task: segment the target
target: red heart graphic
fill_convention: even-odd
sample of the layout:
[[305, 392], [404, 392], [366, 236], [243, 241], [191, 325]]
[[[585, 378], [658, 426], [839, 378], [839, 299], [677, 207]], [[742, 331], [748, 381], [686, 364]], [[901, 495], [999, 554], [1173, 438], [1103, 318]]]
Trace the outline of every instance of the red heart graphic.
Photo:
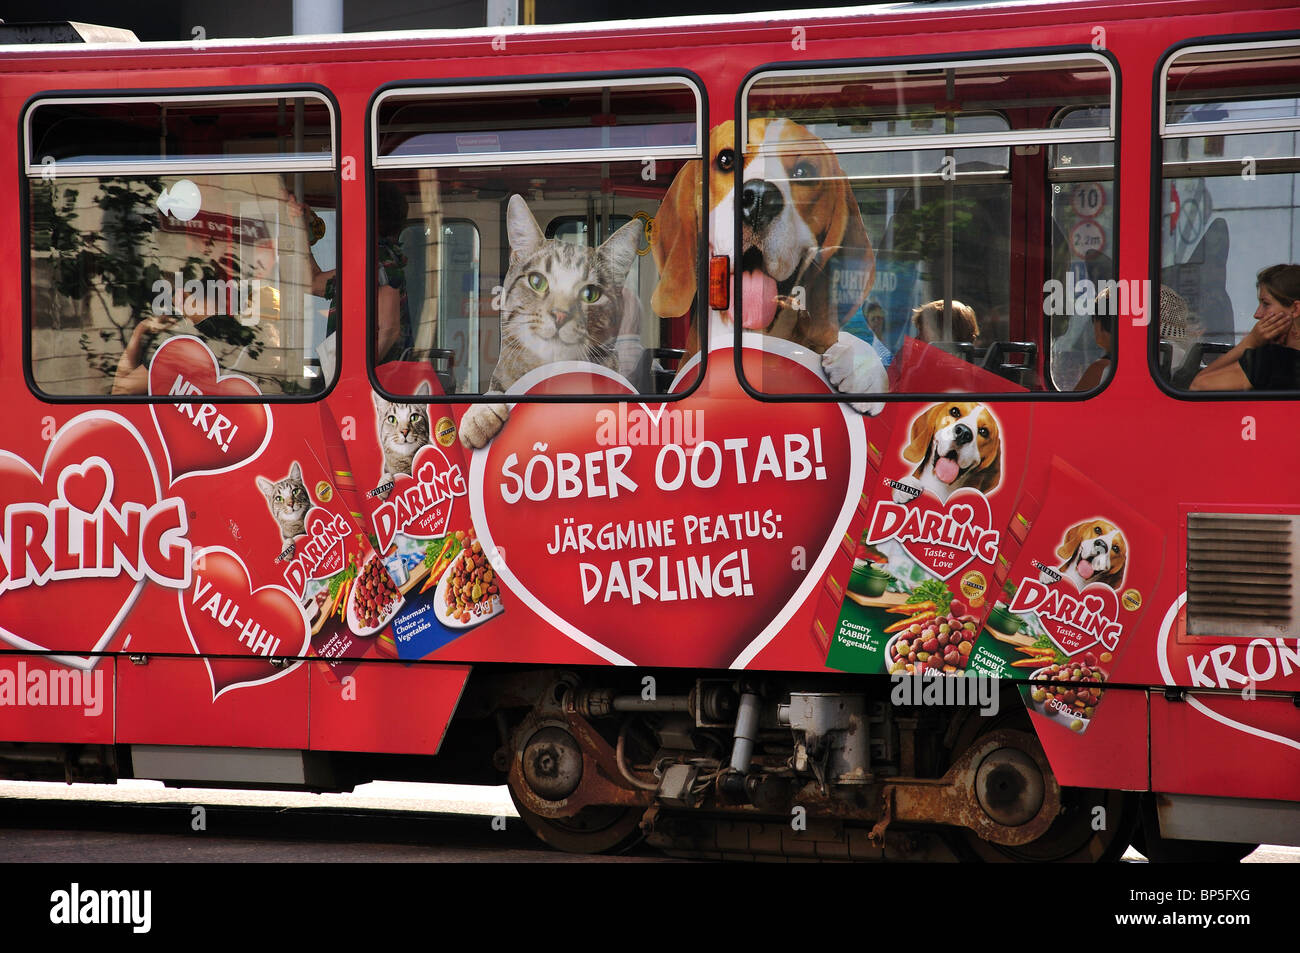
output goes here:
[[991, 564], [996, 555], [999, 534], [993, 528], [988, 501], [980, 492], [969, 488], [962, 488], [953, 493], [945, 505], [927, 491], [905, 504], [882, 499], [874, 506], [867, 544], [877, 545], [892, 539], [900, 542], [911, 558], [937, 578], [947, 581], [977, 558]]
[[[282, 587], [271, 585], [253, 590], [246, 567], [238, 555], [220, 546], [194, 553], [192, 587], [177, 593], [182, 619], [196, 653], [203, 656], [209, 672], [214, 701], [227, 691], [267, 683], [287, 674], [299, 665], [307, 651], [310, 638], [306, 620], [295, 598]], [[273, 667], [270, 659], [281, 656], [298, 656], [300, 660], [282, 668]]]
[[1114, 590], [1105, 584], [1094, 583], [1084, 587], [1081, 593], [1070, 581], [1063, 579], [1049, 583], [1026, 578], [1018, 588], [1008, 611], [1014, 613], [1029, 613], [1035, 615], [1050, 639], [1068, 656], [1074, 656], [1100, 643], [1113, 652], [1117, 649], [1122, 632], [1118, 598]]
[[422, 539], [432, 539], [444, 536], [449, 522], [455, 497], [466, 493], [464, 475], [459, 464], [452, 464], [438, 446], [431, 444], [419, 449], [412, 461], [412, 475], [398, 474], [386, 500], [376, 508], [373, 518], [380, 552], [386, 552], [396, 533]]
[[59, 487], [59, 495], [72, 506], [86, 514], [93, 514], [100, 508], [111, 492], [111, 479], [105, 463], [101, 458], [92, 458], [82, 466], [73, 465], [65, 468], [60, 476]]
[[[815, 587], [852, 515], [865, 472], [865, 431], [861, 416], [835, 402], [765, 406], [760, 416], [736, 379], [725, 351], [711, 360], [697, 394], [669, 404], [516, 404], [500, 435], [472, 456], [470, 499], [474, 525], [488, 554], [508, 540], [510, 561], [492, 560], [511, 592], [567, 636], [613, 663], [744, 667], [779, 632]], [[571, 366], [534, 372], [517, 385], [520, 390], [578, 393], [628, 393], [626, 383], [601, 367]], [[787, 379], [802, 393], [827, 388], [818, 371], [778, 354], [745, 347], [742, 358], [749, 380]], [[549, 494], [546, 485], [544, 459], [553, 463]], [[579, 551], [584, 533], [598, 548]]]
[[[58, 653], [63, 663], [89, 669], [97, 665], [100, 657], [91, 654], [106, 648], [149, 577], [173, 586], [184, 585], [189, 556], [186, 509], [179, 499], [160, 500], [158, 478], [143, 438], [130, 422], [114, 413], [91, 410], [66, 423], [51, 440], [39, 472], [22, 458], [0, 450], [0, 504], [3, 508], [0, 548], [4, 577], [0, 584], [0, 638], [18, 648]], [[174, 531], [157, 539], [158, 551], [148, 544], [147, 527], [161, 528], [169, 520]], [[149, 550], [157, 564], [153, 572], [143, 563], [141, 554]], [[75, 607], [76, 623], [69, 624], [69, 607]]]
[[292, 555], [282, 554], [279, 560], [289, 564], [284, 568], [283, 576], [291, 592], [301, 601], [308, 581], [328, 578], [343, 570], [345, 563], [345, 541], [353, 531], [345, 516], [331, 512], [319, 506], [312, 506], [304, 518], [305, 533], [294, 537]]
[[[188, 476], [228, 472], [257, 458], [270, 442], [272, 430], [271, 416], [265, 404], [151, 404], [150, 409], [167, 455], [171, 483], [176, 483]], [[149, 369], [149, 391], [151, 395], [167, 394], [230, 396], [246, 397], [260, 395], [260, 390], [248, 379], [234, 374], [218, 376], [218, 366], [214, 355], [202, 341], [193, 337], [179, 336], [167, 340], [156, 352]]]

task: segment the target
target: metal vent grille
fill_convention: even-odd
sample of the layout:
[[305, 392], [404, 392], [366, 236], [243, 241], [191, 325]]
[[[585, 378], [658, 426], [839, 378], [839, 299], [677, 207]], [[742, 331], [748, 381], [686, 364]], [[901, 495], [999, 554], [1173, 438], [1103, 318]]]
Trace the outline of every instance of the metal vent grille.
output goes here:
[[1297, 524], [1295, 517], [1236, 514], [1189, 514], [1187, 544], [1187, 634], [1251, 637], [1292, 629], [1294, 589], [1293, 557]]

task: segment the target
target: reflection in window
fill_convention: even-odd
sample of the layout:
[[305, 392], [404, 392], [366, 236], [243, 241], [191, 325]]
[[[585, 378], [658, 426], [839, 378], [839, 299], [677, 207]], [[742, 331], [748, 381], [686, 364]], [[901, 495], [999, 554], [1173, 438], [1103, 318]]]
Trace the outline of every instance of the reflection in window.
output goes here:
[[[147, 394], [149, 362], [164, 342], [179, 335], [196, 337], [213, 353], [221, 372], [243, 374], [265, 394], [311, 394], [327, 384], [320, 348], [327, 332], [321, 273], [334, 267], [334, 211], [337, 206], [332, 167], [332, 133], [325, 105], [315, 101], [236, 98], [238, 102], [37, 103], [30, 114], [27, 192], [29, 222], [31, 373], [42, 392], [63, 397]], [[60, 156], [49, 168], [36, 161], [45, 148]]]
[[[1091, 306], [1083, 313], [1064, 307], [1064, 286], [1113, 280], [1114, 168], [1111, 73], [1102, 58], [1085, 55], [926, 66], [803, 71], [759, 76], [747, 89], [748, 163], [768, 153], [782, 162], [768, 181], [794, 202], [805, 221], [817, 221], [826, 193], [803, 187], [794, 139], [809, 157], [829, 147], [836, 162], [823, 184], [845, 183], [852, 200], [850, 215], [860, 217], [874, 262], [874, 281], [865, 267], [858, 282], [837, 270], [829, 251], [833, 293], [821, 316], [809, 308], [804, 324], [833, 321], [840, 336], [822, 335], [823, 342], [867, 342], [887, 366], [890, 393], [1073, 391], [1102, 353], [1093, 332]], [[772, 139], [768, 130], [781, 119], [798, 123], [809, 135]], [[776, 320], [748, 314], [745, 327], [780, 328], [780, 303]], [[759, 257], [746, 248], [748, 276], [759, 271]], [[745, 294], [746, 305], [766, 296]]]
[[[446, 394], [479, 395], [502, 392], [546, 375], [563, 363], [593, 365], [602, 370], [566, 379], [558, 393], [626, 392], [665, 393], [684, 362], [691, 295], [677, 314], [658, 315], [652, 300], [661, 278], [647, 228], [678, 177], [698, 179], [699, 132], [696, 93], [683, 83], [646, 81], [533, 86], [529, 91], [490, 88], [388, 92], [376, 105], [375, 183], [376, 259], [383, 265], [388, 238], [379, 218], [382, 195], [395, 192], [404, 202], [405, 311], [395, 317], [401, 329], [393, 349], [376, 348], [375, 375], [382, 388], [401, 391], [405, 363], [431, 361]], [[375, 334], [384, 335], [394, 316], [384, 312], [384, 277], [376, 275]], [[680, 265], [692, 287], [698, 268], [695, 228]]]
[[[1239, 49], [1187, 50], [1175, 55], [1166, 67], [1163, 108], [1160, 249], [1161, 312], [1159, 325], [1152, 328], [1161, 378], [1176, 389], [1203, 389], [1193, 382], [1201, 372], [1231, 353], [1228, 365], [1250, 366], [1257, 356], [1274, 351], [1272, 345], [1241, 349], [1257, 320], [1257, 273], [1271, 265], [1295, 261], [1300, 253], [1300, 47], [1294, 44], [1245, 44]], [[1214, 389], [1253, 389], [1244, 371], [1214, 376]], [[1277, 354], [1290, 361], [1292, 348], [1279, 341]]]

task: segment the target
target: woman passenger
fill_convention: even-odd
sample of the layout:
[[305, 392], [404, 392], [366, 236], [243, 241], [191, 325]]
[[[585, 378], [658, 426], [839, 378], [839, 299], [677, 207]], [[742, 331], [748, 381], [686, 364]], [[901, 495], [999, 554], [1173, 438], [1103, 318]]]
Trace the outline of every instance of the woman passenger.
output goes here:
[[1196, 391], [1300, 390], [1300, 264], [1278, 264], [1264, 269], [1257, 276], [1258, 307], [1254, 315], [1256, 323], [1241, 342], [1197, 374], [1189, 388]]

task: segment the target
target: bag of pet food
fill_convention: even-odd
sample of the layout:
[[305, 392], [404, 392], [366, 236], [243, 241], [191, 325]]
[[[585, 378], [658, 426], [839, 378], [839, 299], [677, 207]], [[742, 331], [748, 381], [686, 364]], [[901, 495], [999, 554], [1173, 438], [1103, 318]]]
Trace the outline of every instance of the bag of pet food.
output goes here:
[[873, 486], [863, 489], [871, 501], [827, 656], [827, 667], [853, 672], [903, 674], [964, 673], [981, 623], [989, 608], [989, 592], [1003, 574], [1018, 540], [1008, 534], [1030, 453], [1032, 403], [1000, 404], [954, 399], [915, 408], [901, 407]]
[[1104, 686], [1129, 641], [1135, 636], [1145, 603], [1158, 584], [1164, 557], [1164, 537], [1157, 526], [1084, 474], [1055, 457], [1042, 504], [1036, 515], [1027, 513], [1023, 517], [1032, 524], [1027, 539], [972, 651], [970, 667], [983, 674], [1026, 681], [1022, 689], [1028, 707], [1053, 723], [1076, 732], [1085, 732], [1103, 698]]
[[341, 386], [328, 402], [338, 431], [333, 443], [343, 451], [350, 498], [402, 601], [383, 640], [391, 638], [396, 656], [405, 659], [422, 659], [466, 632], [500, 615], [505, 606], [490, 553], [485, 553], [472, 525], [468, 496], [469, 467], [457, 436], [457, 424], [449, 405], [425, 402], [424, 397], [442, 392], [429, 365], [406, 362], [386, 365], [385, 385], [397, 393], [414, 395], [410, 401], [391, 401], [365, 388], [350, 391]]

